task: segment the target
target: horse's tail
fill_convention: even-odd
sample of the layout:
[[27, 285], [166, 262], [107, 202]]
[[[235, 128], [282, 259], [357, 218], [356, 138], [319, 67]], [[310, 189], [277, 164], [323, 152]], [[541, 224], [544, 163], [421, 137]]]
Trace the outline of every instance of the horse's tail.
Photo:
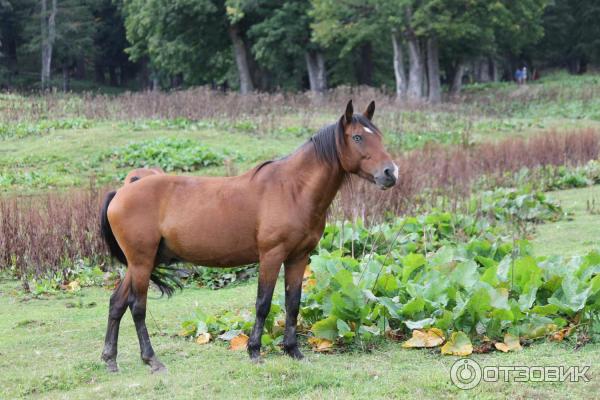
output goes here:
[[110, 250], [111, 257], [115, 257], [119, 261], [125, 265], [127, 265], [127, 261], [122, 249], [120, 247], [112, 231], [107, 215], [107, 210], [110, 203], [113, 199], [116, 194], [116, 191], [112, 191], [107, 194], [104, 200], [103, 204], [101, 208], [100, 223], [100, 230], [105, 242]]
[[[161, 295], [166, 294], [169, 298], [177, 288], [183, 289], [184, 285], [181, 279], [189, 276], [195, 272], [195, 268], [179, 268], [175, 266], [165, 265], [159, 265], [153, 269], [150, 278], [161, 292]], [[127, 265], [127, 261], [123, 251], [120, 247], [113, 233], [107, 217], [107, 210], [110, 203], [116, 194], [115, 190], [106, 195], [101, 209], [100, 224], [100, 229], [103, 237], [109, 249], [111, 256], [115, 258], [125, 265]]]

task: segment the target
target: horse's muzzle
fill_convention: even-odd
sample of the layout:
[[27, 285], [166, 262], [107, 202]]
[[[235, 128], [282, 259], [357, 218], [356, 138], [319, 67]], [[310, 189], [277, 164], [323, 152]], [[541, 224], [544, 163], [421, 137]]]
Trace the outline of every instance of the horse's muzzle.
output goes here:
[[388, 189], [395, 185], [398, 179], [398, 168], [395, 163], [391, 163], [382, 168], [381, 172], [374, 177], [375, 183], [383, 190]]

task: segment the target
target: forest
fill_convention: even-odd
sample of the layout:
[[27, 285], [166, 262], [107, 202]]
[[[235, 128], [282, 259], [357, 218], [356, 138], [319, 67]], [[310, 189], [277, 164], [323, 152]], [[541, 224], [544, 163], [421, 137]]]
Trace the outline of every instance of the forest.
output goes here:
[[38, 90], [51, 88], [64, 91], [100, 90], [105, 92], [150, 89], [165, 90], [203, 85], [222, 90], [235, 90], [240, 92], [311, 91], [319, 94], [332, 87], [364, 85], [381, 88], [402, 100], [440, 102], [444, 94], [457, 95], [464, 83], [512, 80], [516, 68], [528, 67], [530, 79], [538, 79], [541, 69], [564, 68], [573, 74], [581, 74], [600, 62], [600, 4], [593, 0], [344, 0], [58, 0], [0, 0], [0, 88], [12, 90]]

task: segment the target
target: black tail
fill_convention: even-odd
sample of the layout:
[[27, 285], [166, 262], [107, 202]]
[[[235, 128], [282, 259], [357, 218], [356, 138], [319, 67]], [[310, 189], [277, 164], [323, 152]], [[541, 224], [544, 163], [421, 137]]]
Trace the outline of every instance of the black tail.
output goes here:
[[116, 194], [116, 191], [112, 191], [107, 194], [101, 208], [100, 225], [101, 233], [109, 249], [111, 256], [116, 258], [125, 265], [127, 265], [127, 261], [125, 256], [123, 252], [115, 238], [109, 223], [107, 216], [107, 210], [110, 203], [113, 199]]
[[[154, 282], [161, 292], [161, 295], [166, 294], [169, 298], [177, 288], [183, 289], [184, 284], [180, 279], [188, 277], [195, 272], [195, 268], [179, 268], [175, 266], [163, 265], [159, 265], [152, 271], [150, 279]], [[109, 249], [111, 256], [116, 258], [125, 265], [127, 265], [127, 260], [114, 235], [107, 217], [107, 210], [110, 203], [116, 194], [115, 190], [106, 195], [104, 202], [101, 209], [100, 226], [102, 235]]]

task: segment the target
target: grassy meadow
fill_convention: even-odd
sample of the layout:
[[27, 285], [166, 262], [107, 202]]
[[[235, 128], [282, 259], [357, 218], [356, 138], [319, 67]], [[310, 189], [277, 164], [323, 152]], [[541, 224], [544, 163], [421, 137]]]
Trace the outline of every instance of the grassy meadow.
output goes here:
[[[275, 350], [267, 351], [264, 365], [250, 364], [244, 351], [232, 351], [220, 340], [202, 346], [178, 335], [184, 322], [199, 308], [212, 314], [252, 311], [256, 290], [255, 278], [215, 291], [196, 281], [170, 299], [158, 299], [158, 291], [151, 291], [147, 323], [155, 350], [168, 369], [166, 374], [152, 376], [139, 359], [139, 349], [131, 316], [127, 312], [120, 327], [119, 374], [108, 374], [100, 360], [111, 288], [118, 273], [99, 257], [94, 230], [97, 204], [94, 199], [108, 188], [115, 188], [133, 166], [122, 161], [128, 159], [137, 166], [152, 165], [153, 160], [163, 160], [170, 173], [217, 176], [238, 174], [265, 160], [287, 155], [324, 125], [336, 121], [349, 97], [357, 109], [376, 99], [375, 122], [384, 133], [387, 147], [402, 163], [399, 187], [384, 197], [369, 185], [356, 185], [358, 203], [377, 204], [373, 211], [383, 220], [390, 220], [389, 211], [423, 213], [438, 207], [475, 218], [494, 213], [480, 204], [483, 193], [504, 187], [543, 191], [563, 208], [547, 219], [520, 215], [520, 208], [505, 221], [483, 232], [493, 244], [502, 243], [515, 252], [517, 239], [529, 239], [531, 256], [582, 256], [600, 248], [600, 170], [596, 163], [600, 131], [600, 75], [572, 76], [551, 74], [522, 88], [509, 83], [467, 86], [462, 96], [437, 106], [398, 104], [384, 92], [371, 89], [338, 89], [323, 99], [297, 94], [223, 95], [200, 89], [169, 93], [127, 93], [119, 95], [34, 95], [0, 94], [0, 219], [0, 245], [18, 252], [17, 242], [39, 247], [20, 256], [0, 254], [0, 399], [25, 398], [77, 399], [98, 398], [148, 399], [221, 398], [479, 398], [587, 398], [600, 391], [600, 342], [588, 331], [555, 341], [549, 339], [523, 340], [524, 351], [503, 353], [495, 351], [470, 356], [482, 365], [590, 365], [590, 382], [566, 383], [484, 383], [466, 392], [451, 384], [449, 370], [458, 357], [442, 355], [439, 349], [406, 349], [397, 341], [379, 338], [369, 345], [336, 346], [331, 353], [313, 352], [305, 330], [300, 339], [307, 360], [295, 362]], [[419, 249], [429, 261], [448, 243], [434, 242], [428, 254], [428, 241]], [[341, 198], [334, 218], [346, 217], [345, 207], [354, 210], [360, 207]], [[72, 210], [85, 201], [79, 214], [61, 219], [61, 207]], [[577, 325], [575, 312], [559, 315], [567, 327]], [[77, 244], [80, 254], [65, 259], [63, 247]], [[66, 277], [81, 284], [81, 290], [65, 290]], [[49, 228], [53, 211], [66, 229]], [[47, 229], [53, 239], [43, 241], [34, 232]], [[61, 253], [44, 259], [44, 246]], [[528, 224], [524, 231], [514, 220], [516, 214]], [[206, 157], [206, 165], [196, 165], [197, 157]], [[189, 154], [175, 146], [193, 147]], [[402, 202], [402, 198], [417, 205], [411, 208]], [[276, 298], [283, 291], [280, 278]], [[74, 236], [68, 244], [61, 236]], [[51, 258], [53, 266], [40, 264]]]

